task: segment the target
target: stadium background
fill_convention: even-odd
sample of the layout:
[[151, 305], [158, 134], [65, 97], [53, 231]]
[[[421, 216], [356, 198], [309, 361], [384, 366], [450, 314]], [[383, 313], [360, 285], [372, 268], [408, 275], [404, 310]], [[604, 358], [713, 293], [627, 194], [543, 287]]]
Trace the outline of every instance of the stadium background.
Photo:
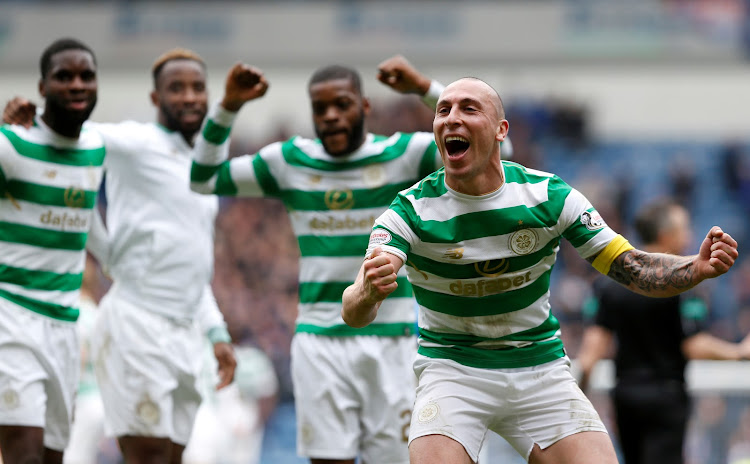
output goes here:
[[[378, 62], [401, 52], [424, 73], [445, 83], [466, 75], [482, 77], [497, 88], [507, 104], [516, 162], [554, 172], [585, 193], [614, 228], [635, 239], [628, 223], [637, 207], [657, 196], [674, 193], [694, 214], [695, 246], [711, 225], [719, 224], [745, 244], [750, 210], [750, 153], [747, 146], [750, 115], [750, 1], [744, 0], [542, 0], [446, 2], [440, 1], [248, 1], [203, 3], [196, 1], [0, 1], [0, 103], [20, 94], [37, 100], [38, 59], [42, 49], [57, 37], [74, 36], [94, 47], [99, 63], [99, 102], [92, 118], [97, 121], [152, 120], [150, 65], [157, 55], [177, 45], [197, 50], [208, 63], [210, 96], [219, 98], [226, 70], [238, 60], [263, 68], [272, 87], [263, 99], [245, 106], [233, 131], [232, 154], [241, 154], [296, 133], [313, 136], [306, 90], [307, 77], [319, 66], [336, 62], [359, 68], [375, 110], [369, 126], [372, 132], [431, 130], [430, 114], [416, 98], [397, 96], [374, 79]], [[279, 406], [265, 437], [292, 447], [294, 437], [286, 436], [291, 388], [288, 369], [290, 343], [296, 312], [297, 248], [280, 202], [224, 199], [217, 224], [215, 292], [236, 341], [261, 348], [272, 361], [279, 379]], [[750, 393], [736, 386], [747, 382], [747, 368], [728, 363], [713, 376], [713, 385], [694, 388], [696, 400], [688, 447], [689, 464], [737, 464], [750, 457]], [[711, 304], [711, 332], [734, 341], [750, 331], [750, 261], [741, 256], [736, 270], [703, 288]], [[564, 247], [553, 279], [554, 311], [561, 320], [568, 353], [575, 358], [585, 313], [583, 306], [593, 276], [587, 265]], [[610, 421], [605, 393], [594, 398], [606, 421]], [[709, 374], [693, 376], [699, 382]]]

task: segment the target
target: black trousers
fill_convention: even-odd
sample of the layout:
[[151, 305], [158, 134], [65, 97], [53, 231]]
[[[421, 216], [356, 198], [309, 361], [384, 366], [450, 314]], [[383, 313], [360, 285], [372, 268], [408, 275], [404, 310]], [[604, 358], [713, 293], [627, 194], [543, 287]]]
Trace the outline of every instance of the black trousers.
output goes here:
[[662, 382], [619, 382], [612, 394], [620, 443], [626, 464], [682, 464], [684, 442], [687, 424], [690, 414], [690, 401], [683, 383], [676, 381], [666, 381]]

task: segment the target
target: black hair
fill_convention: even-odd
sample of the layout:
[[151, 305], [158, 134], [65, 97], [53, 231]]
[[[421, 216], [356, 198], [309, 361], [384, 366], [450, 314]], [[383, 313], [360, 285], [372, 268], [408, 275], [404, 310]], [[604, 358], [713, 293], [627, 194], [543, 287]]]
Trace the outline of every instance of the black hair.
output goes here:
[[41, 78], [44, 79], [51, 68], [51, 60], [54, 55], [60, 52], [68, 50], [82, 50], [89, 53], [92, 57], [95, 65], [96, 63], [96, 58], [92, 49], [77, 39], [69, 38], [61, 38], [49, 45], [43, 52], [40, 59], [40, 64]]
[[352, 86], [357, 93], [361, 95], [362, 93], [362, 88], [361, 79], [359, 73], [354, 69], [339, 65], [331, 65], [318, 69], [311, 77], [308, 84], [308, 88], [315, 84], [332, 80], [341, 79], [347, 79], [351, 81]]

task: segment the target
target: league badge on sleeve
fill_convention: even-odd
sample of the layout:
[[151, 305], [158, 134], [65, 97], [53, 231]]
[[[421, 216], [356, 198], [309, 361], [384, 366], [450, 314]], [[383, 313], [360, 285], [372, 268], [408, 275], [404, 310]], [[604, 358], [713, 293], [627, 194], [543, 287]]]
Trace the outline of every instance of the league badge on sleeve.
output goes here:
[[581, 223], [585, 225], [587, 229], [592, 231], [596, 230], [601, 229], [607, 225], [599, 213], [595, 210], [592, 211], [585, 211], [581, 216]]
[[373, 248], [380, 245], [384, 245], [390, 243], [392, 239], [391, 233], [385, 229], [379, 228], [372, 231], [369, 242], [369, 249]]

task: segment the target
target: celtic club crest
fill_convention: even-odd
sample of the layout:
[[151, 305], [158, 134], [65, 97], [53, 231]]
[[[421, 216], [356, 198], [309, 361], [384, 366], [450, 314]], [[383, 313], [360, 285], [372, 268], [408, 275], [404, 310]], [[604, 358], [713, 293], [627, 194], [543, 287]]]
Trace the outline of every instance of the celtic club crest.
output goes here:
[[524, 255], [532, 253], [535, 249], [538, 241], [538, 238], [534, 230], [529, 229], [523, 229], [513, 233], [510, 237], [509, 242], [509, 248], [518, 255]]

